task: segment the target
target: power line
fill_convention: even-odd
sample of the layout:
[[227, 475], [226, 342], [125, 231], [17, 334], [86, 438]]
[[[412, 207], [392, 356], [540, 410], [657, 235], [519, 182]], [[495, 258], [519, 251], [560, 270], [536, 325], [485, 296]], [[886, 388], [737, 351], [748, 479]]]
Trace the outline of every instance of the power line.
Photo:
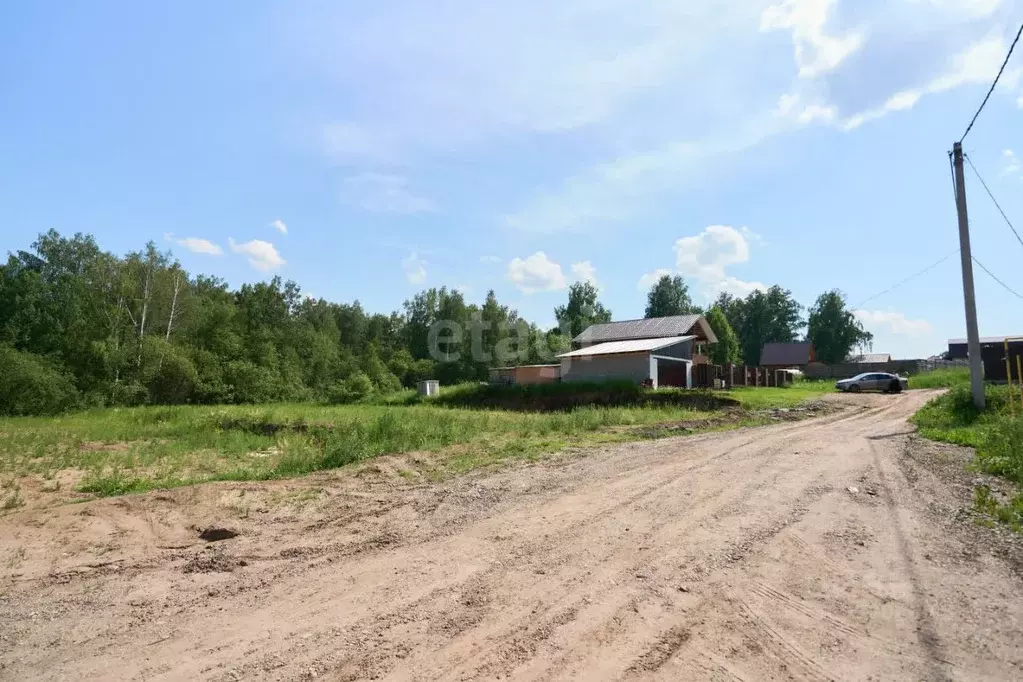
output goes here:
[[1008, 291], [1019, 298], [1023, 299], [1023, 295], [1022, 295], [1011, 288], [996, 276], [974, 257], [973, 261], [993, 279]]
[[985, 190], [1001, 214], [1006, 223], [1012, 231], [1022, 246], [1023, 244], [1023, 240], [1012, 224], [1008, 217], [975, 167], [968, 155], [964, 155], [967, 161]]
[[960, 145], [964, 141], [966, 137], [970, 132], [974, 124], [988, 101], [1005, 69], [1008, 62], [1023, 32], [1023, 25], [1022, 23], [1012, 44], [1009, 49], [1008, 53], [991, 86], [980, 107], [975, 114], [960, 141]]
[[884, 295], [928, 272], [958, 253], [959, 249], [948, 254], [929, 266], [881, 292], [872, 296], [853, 307], [854, 309], [858, 309], [867, 303]]

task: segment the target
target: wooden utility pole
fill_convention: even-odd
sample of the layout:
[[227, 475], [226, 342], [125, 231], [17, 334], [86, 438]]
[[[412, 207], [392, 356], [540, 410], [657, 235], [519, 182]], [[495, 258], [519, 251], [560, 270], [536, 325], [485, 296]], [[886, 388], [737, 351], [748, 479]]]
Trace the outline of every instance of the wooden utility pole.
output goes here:
[[961, 143], [956, 141], [952, 149], [960, 245], [960, 249], [969, 359], [971, 379], [971, 392], [975, 406], [982, 410], [985, 406], [982, 357], [977, 319], [971, 248], [970, 243], [962, 148]]

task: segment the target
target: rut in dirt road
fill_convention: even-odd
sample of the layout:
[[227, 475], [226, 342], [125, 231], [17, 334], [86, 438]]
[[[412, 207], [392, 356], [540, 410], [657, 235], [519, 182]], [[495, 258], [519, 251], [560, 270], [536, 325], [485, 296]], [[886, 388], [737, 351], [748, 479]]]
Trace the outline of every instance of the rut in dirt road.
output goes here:
[[[770, 427], [631, 444], [431, 485], [367, 488], [349, 474], [336, 474], [329, 500], [314, 517], [267, 522], [238, 521], [240, 534], [209, 549], [161, 546], [157, 540], [129, 544], [141, 526], [160, 529], [171, 519], [190, 524], [186, 501], [213, 506], [242, 483], [79, 505], [121, 533], [118, 567], [21, 575], [0, 599], [0, 620], [12, 625], [0, 638], [0, 677], [14, 679], [415, 679], [868, 679], [1019, 679], [1023, 608], [1018, 577], [997, 558], [969, 550], [934, 510], [933, 500], [949, 498], [944, 482], [922, 470], [907, 476], [904, 454], [912, 431], [905, 420], [934, 393], [910, 392], [902, 395], [850, 397], [858, 407], [822, 418]], [[20, 538], [31, 552], [55, 551], [60, 524], [81, 523], [70, 515], [45, 521], [26, 514], [19, 531], [6, 520], [2, 537]], [[198, 552], [222, 553], [227, 569], [183, 573]]]

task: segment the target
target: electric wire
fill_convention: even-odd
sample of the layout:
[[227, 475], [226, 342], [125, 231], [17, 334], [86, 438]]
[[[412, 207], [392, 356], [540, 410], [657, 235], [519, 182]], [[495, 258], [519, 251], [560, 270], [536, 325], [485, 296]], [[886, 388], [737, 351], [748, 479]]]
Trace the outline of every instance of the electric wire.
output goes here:
[[963, 142], [972, 129], [977, 119], [987, 103], [1006, 67], [1013, 52], [1023, 33], [1023, 23], [1020, 28], [1007, 54], [1005, 59], [988, 92], [977, 111], [973, 117], [964, 134], [960, 140], [960, 144]]
[[1000, 205], [972, 162], [968, 155], [963, 154], [988, 195], [991, 199], [1020, 244], [1023, 245], [1023, 240]]
[[1023, 295], [1022, 295], [1011, 288], [989, 270], [975, 257], [973, 257], [973, 261], [993, 279], [1008, 291], [1017, 297], [1023, 300]]
[[959, 252], [958, 247], [956, 250], [946, 255], [937, 261], [920, 271], [881, 292], [866, 299], [852, 308], [859, 309], [864, 305], [894, 290], [932, 270]]

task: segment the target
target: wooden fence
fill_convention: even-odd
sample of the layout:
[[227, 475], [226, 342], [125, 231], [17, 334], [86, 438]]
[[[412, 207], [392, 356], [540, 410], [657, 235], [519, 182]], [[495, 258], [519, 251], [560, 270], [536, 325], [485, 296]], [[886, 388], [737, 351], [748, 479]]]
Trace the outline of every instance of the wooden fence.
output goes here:
[[968, 362], [962, 360], [948, 361], [938, 361], [914, 359], [910, 360], [896, 360], [885, 363], [846, 363], [829, 365], [822, 363], [811, 363], [804, 369], [805, 377], [819, 379], [840, 379], [849, 378], [862, 373], [875, 372], [907, 375], [949, 367], [963, 367], [968, 366]]
[[693, 377], [693, 384], [696, 388], [768, 387], [774, 387], [791, 383], [791, 375], [783, 370], [774, 370], [762, 367], [729, 364], [725, 366], [702, 364], [694, 366]]

